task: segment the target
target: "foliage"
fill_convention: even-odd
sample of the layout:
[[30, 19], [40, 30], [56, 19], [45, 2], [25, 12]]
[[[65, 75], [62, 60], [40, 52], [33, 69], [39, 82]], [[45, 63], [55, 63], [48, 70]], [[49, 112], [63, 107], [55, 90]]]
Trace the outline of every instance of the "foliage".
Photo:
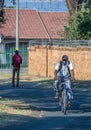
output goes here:
[[[4, 22], [5, 20], [4, 17], [5, 13], [4, 10], [4, 6], [5, 0], [0, 0], [0, 23], [5, 23]], [[16, 0], [8, 0], [13, 3], [14, 6], [16, 4]], [[13, 8], [13, 5], [12, 7], [10, 6], [7, 8]], [[1, 28], [1, 24], [0, 25]]]
[[[0, 0], [0, 7], [4, 7], [5, 0]], [[16, 4], [16, 0], [9, 0], [14, 6]]]
[[84, 13], [80, 13], [77, 18], [78, 22], [79, 22], [77, 30], [79, 35], [79, 39], [91, 40], [91, 18], [89, 13], [87, 12], [82, 12]]
[[85, 7], [85, 9], [89, 9], [90, 17], [91, 15], [91, 0], [89, 0]]
[[77, 40], [78, 38], [77, 25], [77, 20], [74, 18], [69, 18], [68, 22], [69, 24], [69, 26], [65, 26], [65, 33], [64, 31], [65, 35], [65, 38], [68, 40]]
[[0, 8], [4, 6], [4, 4], [5, 0], [0, 0]]
[[65, 38], [68, 40], [91, 40], [91, 0], [88, 2], [90, 3], [85, 6], [85, 10], [83, 11], [76, 12], [74, 15], [74, 17], [73, 17], [68, 20], [69, 26], [70, 27], [65, 27]]

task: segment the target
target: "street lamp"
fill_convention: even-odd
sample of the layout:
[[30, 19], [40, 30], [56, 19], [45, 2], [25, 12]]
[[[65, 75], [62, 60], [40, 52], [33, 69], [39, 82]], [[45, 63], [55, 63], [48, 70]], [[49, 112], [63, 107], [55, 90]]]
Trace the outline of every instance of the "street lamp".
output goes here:
[[16, 0], [16, 50], [19, 50], [19, 0]]

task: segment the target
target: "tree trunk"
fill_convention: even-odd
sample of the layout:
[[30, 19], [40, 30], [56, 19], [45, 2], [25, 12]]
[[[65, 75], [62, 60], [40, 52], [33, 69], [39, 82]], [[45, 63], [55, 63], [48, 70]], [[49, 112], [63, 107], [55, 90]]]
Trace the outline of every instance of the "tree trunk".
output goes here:
[[70, 0], [66, 0], [66, 2], [70, 15], [73, 15], [73, 11], [72, 7], [71, 2]]
[[4, 4], [4, 0], [0, 0], [0, 9], [3, 8]]

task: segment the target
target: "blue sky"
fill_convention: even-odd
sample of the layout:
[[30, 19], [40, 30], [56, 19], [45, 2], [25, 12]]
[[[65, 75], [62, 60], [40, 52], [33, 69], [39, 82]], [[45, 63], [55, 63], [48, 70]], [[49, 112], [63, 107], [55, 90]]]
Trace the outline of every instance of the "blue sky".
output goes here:
[[[65, 0], [51, 0], [51, 3], [50, 0], [19, 0], [19, 6], [20, 8], [29, 9], [35, 9], [39, 11], [55, 11], [64, 12], [68, 11], [66, 5]], [[5, 2], [5, 6], [7, 7], [12, 6], [12, 2], [11, 4], [10, 2], [6, 0]]]
[[[34, 0], [19, 0], [19, 2], [27, 2], [25, 1], [29, 2], [33, 2]], [[40, 1], [46, 2], [51, 1], [49, 0], [35, 0], [37, 2], [42, 2]], [[63, 1], [65, 0], [50, 0], [52, 1]]]

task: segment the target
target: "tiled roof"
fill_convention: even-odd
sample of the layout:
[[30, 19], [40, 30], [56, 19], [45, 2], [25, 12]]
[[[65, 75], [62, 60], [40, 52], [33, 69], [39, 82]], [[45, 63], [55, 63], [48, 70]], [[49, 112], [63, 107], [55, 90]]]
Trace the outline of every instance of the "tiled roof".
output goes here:
[[4, 24], [1, 25], [0, 32], [1, 33], [5, 36], [3, 37], [15, 37], [15, 10], [11, 9], [13, 10], [10, 9], [6, 9], [8, 10], [5, 10], [5, 20]]
[[67, 25], [67, 19], [69, 14], [68, 13], [60, 12], [41, 12], [40, 14], [43, 20], [44, 24], [45, 24], [47, 29], [49, 33], [51, 38], [54, 39], [60, 39], [64, 38], [64, 26]]
[[48, 38], [48, 35], [43, 27], [43, 26], [40, 21], [40, 19], [37, 12], [34, 10], [21, 10], [20, 13], [20, 38], [32, 38], [30, 39], [34, 38], [32, 39], [41, 38]]
[[[60, 12], [60, 13], [55, 12], [57, 13], [51, 12], [43, 12], [39, 13], [35, 10], [27, 10], [21, 9], [23, 10], [19, 10], [19, 38], [24, 39], [41, 39], [43, 38], [48, 39], [50, 35], [52, 37], [50, 38], [60, 39], [64, 37], [64, 25], [66, 25], [67, 21], [66, 21], [68, 14], [69, 13], [64, 13]], [[0, 34], [1, 32], [4, 36], [5, 37], [11, 38], [15, 38], [16, 32], [16, 10], [14, 9], [5, 9], [5, 20], [6, 20], [4, 24], [2, 24], [2, 27], [0, 29]]]

